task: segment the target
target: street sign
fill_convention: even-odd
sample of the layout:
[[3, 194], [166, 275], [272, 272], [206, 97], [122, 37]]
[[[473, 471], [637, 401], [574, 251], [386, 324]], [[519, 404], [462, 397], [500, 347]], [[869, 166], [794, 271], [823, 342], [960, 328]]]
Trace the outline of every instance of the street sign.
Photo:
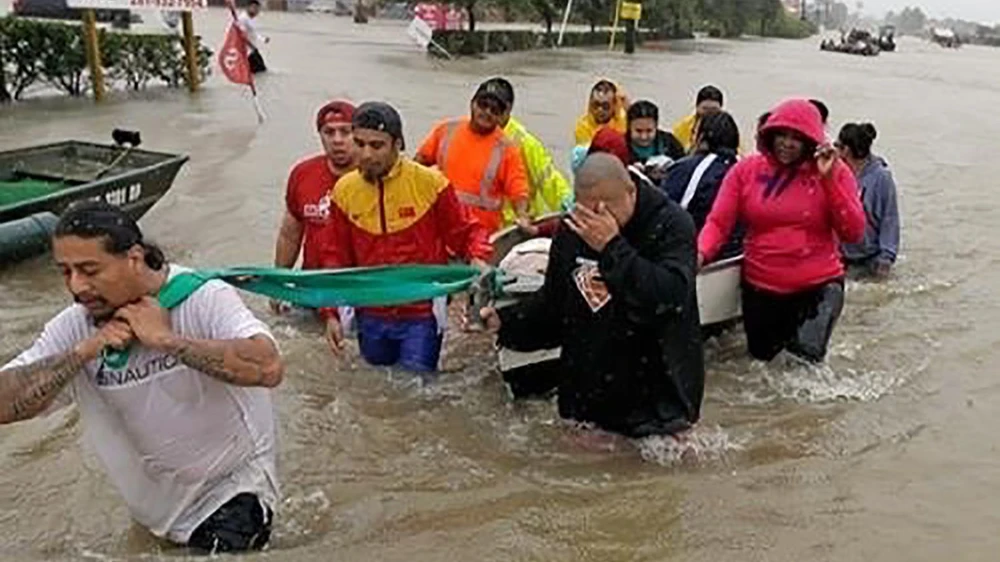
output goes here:
[[415, 17], [412, 21], [407, 30], [407, 35], [425, 50], [432, 42], [433, 31], [429, 24], [423, 19], [419, 17]]
[[642, 8], [642, 4], [631, 2], [622, 2], [620, 10], [620, 18], [627, 20], [637, 20], [641, 19]]
[[100, 9], [145, 10], [190, 11], [195, 10], [200, 11], [208, 9], [208, 0], [67, 0], [67, 6], [71, 8]]

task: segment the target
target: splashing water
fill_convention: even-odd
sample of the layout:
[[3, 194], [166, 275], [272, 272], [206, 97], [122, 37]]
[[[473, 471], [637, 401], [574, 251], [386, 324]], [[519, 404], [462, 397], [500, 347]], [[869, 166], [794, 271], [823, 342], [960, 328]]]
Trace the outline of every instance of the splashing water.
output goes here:
[[701, 463], [721, 460], [731, 453], [743, 450], [746, 444], [744, 440], [737, 440], [718, 426], [712, 427], [698, 427], [681, 436], [655, 436], [642, 439], [637, 442], [641, 459], [664, 466], [669, 466], [685, 463]]
[[763, 403], [778, 400], [790, 400], [806, 403], [819, 403], [842, 400], [867, 402], [879, 399], [903, 381], [901, 377], [884, 371], [847, 369], [842, 374], [831, 368], [829, 364], [815, 364], [807, 363], [789, 354], [783, 354], [771, 363], [752, 362], [748, 375], [763, 388], [751, 397], [749, 401]]
[[317, 490], [307, 495], [287, 497], [283, 502], [282, 511], [283, 527], [283, 535], [308, 535], [317, 521], [323, 518], [332, 505], [323, 490]]

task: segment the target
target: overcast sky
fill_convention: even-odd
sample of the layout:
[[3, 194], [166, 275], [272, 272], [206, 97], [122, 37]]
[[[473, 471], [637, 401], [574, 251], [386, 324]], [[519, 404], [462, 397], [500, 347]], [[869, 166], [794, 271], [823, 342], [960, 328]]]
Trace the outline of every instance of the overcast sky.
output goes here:
[[[1000, 23], [1000, 0], [862, 0], [864, 4], [864, 12], [874, 15], [881, 15], [890, 10], [900, 11], [907, 6], [921, 6], [930, 17], [953, 17], [981, 22]], [[856, 0], [847, 1], [853, 10]]]

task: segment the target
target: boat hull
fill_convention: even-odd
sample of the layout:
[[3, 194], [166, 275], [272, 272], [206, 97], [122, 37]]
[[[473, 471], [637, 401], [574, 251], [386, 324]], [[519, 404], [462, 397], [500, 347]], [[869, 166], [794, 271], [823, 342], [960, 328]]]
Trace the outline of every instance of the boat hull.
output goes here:
[[4, 152], [0, 152], [0, 180], [15, 185], [22, 180], [49, 182], [58, 187], [37, 197], [29, 197], [0, 205], [0, 224], [10, 227], [0, 231], [0, 246], [17, 251], [3, 251], [4, 265], [46, 252], [47, 246], [17, 238], [26, 232], [35, 233], [37, 224], [49, 224], [50, 221], [37, 222], [31, 218], [48, 215], [60, 216], [72, 203], [88, 200], [99, 200], [121, 207], [131, 218], [138, 220], [156, 204], [171, 187], [187, 156], [156, 152], [74, 141], [58, 143]]
[[121, 207], [134, 219], [141, 218], [168, 190], [188, 157], [134, 149], [116, 166], [100, 179], [93, 179], [105, 164], [110, 162], [124, 150], [119, 147], [71, 141], [60, 143], [0, 153], [0, 179], [21, 174], [67, 182], [70, 186], [46, 196], [0, 207], [0, 223], [21, 219], [42, 212], [50, 212], [59, 215], [71, 204], [78, 201], [99, 199]]

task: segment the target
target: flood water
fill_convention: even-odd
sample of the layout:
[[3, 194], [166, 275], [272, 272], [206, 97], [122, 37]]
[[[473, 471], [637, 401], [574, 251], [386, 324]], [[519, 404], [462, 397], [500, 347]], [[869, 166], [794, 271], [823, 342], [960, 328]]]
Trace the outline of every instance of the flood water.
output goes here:
[[[400, 23], [362, 25], [322, 15], [264, 14], [260, 28], [273, 39], [265, 54], [272, 70], [258, 85], [268, 120], [258, 127], [246, 92], [214, 75], [202, 93], [151, 92], [95, 106], [88, 101], [38, 100], [0, 110], [0, 149], [72, 138], [109, 141], [112, 127], [141, 129], [146, 147], [192, 155], [170, 192], [141, 222], [148, 236], [162, 243], [175, 261], [196, 266], [270, 263], [289, 165], [318, 147], [312, 122], [316, 108], [332, 97], [388, 100], [401, 109], [411, 150], [439, 118], [465, 113], [475, 84], [493, 74], [509, 76], [518, 91], [515, 112], [567, 166], [573, 125], [595, 76], [608, 75], [622, 82], [634, 98], [650, 97], [670, 122], [689, 110], [695, 89], [711, 81], [728, 92], [727, 106], [748, 132], [757, 115], [787, 95], [819, 96], [831, 106], [833, 129], [848, 120], [874, 120], [880, 130], [876, 148], [894, 167], [903, 209], [904, 247], [894, 280], [886, 285], [850, 283], [846, 312], [834, 337], [828, 367], [750, 363], [739, 332], [709, 342], [705, 418], [686, 448], [665, 440], [617, 445], [608, 453], [582, 448], [549, 403], [513, 404], [505, 392], [487, 342], [455, 336], [447, 343], [446, 372], [438, 384], [422, 388], [405, 376], [330, 357], [314, 328], [272, 319], [262, 299], [247, 299], [279, 336], [289, 369], [278, 393], [283, 493], [270, 550], [246, 560], [510, 561], [720, 561], [997, 560], [1000, 517], [993, 494], [1000, 486], [1000, 379], [1000, 322], [994, 288], [1000, 279], [996, 139], [1000, 137], [999, 51], [969, 47], [950, 52], [915, 40], [903, 40], [899, 53], [868, 59], [818, 52], [818, 40], [679, 43], [630, 57], [598, 51], [539, 52], [452, 62], [430, 61], [408, 42]], [[184, 553], [159, 544], [134, 525], [91, 454], [77, 443], [81, 428], [73, 408], [48, 417], [0, 429], [0, 559], [70, 560], [178, 559]], [[17, 353], [68, 300], [54, 267], [44, 258], [0, 272], [0, 361]], [[199, 32], [214, 46], [220, 45], [226, 16], [215, 10], [196, 18]]]

